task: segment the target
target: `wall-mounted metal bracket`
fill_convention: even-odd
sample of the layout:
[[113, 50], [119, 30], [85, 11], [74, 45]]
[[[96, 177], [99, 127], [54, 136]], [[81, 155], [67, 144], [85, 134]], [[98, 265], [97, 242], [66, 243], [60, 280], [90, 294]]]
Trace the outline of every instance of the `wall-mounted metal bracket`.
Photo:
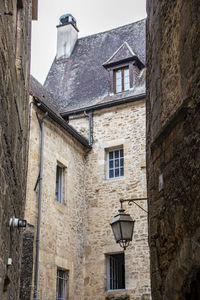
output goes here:
[[125, 202], [128, 202], [128, 206], [129, 204], [131, 207], [132, 203], [133, 203], [148, 214], [148, 211], [147, 211], [141, 207], [138, 203], [136, 203], [137, 201], [148, 200], [148, 198], [133, 198], [129, 199], [121, 199], [119, 200], [121, 204], [121, 209], [123, 209], [122, 205], [124, 201]]

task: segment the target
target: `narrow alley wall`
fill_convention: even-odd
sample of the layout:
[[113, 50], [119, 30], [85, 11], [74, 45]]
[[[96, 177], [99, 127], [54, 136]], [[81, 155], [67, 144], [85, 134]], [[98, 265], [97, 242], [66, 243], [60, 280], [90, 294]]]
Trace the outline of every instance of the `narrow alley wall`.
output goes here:
[[[10, 0], [0, 2], [0, 66], [0, 121], [1, 125], [0, 130], [0, 141], [1, 145], [0, 156], [0, 255], [0, 299], [19, 299], [19, 283], [21, 255], [22, 232], [18, 229], [11, 229], [9, 226], [9, 221], [11, 217], [24, 218], [25, 193], [26, 185], [27, 159], [28, 112], [29, 71], [30, 59], [30, 33], [32, 16], [31, 13], [31, 5], [32, 1], [18, 1]], [[12, 258], [12, 264], [8, 266], [8, 258]], [[10, 14], [5, 15], [5, 12]]]
[[200, 102], [200, 58], [199, 53], [200, 41], [199, 18], [200, 4], [198, 0], [186, 1], [179, 0], [173, 1], [147, 1], [147, 10], [148, 14], [147, 23], [147, 171], [149, 206], [149, 238], [151, 262], [152, 299], [172, 299], [176, 300], [191, 299], [200, 299], [191, 296], [199, 297], [196, 286], [200, 267], [200, 204], [200, 190], [199, 186], [200, 174], [200, 161], [199, 157], [200, 139], [200, 112], [199, 108]]

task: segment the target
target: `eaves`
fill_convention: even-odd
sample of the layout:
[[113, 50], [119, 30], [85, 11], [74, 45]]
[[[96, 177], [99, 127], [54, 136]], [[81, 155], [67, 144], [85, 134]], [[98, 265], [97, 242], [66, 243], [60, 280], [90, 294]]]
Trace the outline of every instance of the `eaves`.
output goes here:
[[66, 123], [66, 121], [61, 118], [63, 117], [59, 117], [59, 115], [52, 110], [39, 99], [38, 97], [34, 96], [33, 97], [34, 101], [38, 104], [37, 106], [40, 110], [44, 112], [48, 112], [48, 116], [58, 124], [64, 129], [80, 143], [85, 147], [89, 149], [93, 148], [89, 145], [89, 144], [87, 140], [74, 129], [73, 127]]
[[108, 101], [110, 102], [102, 103], [86, 107], [80, 108], [81, 109], [72, 110], [67, 112], [61, 113], [61, 116], [64, 118], [74, 114], [78, 114], [83, 112], [86, 111], [88, 112], [97, 110], [107, 108], [114, 106], [116, 106], [128, 103], [139, 101], [145, 98], [146, 96], [146, 94], [145, 93], [137, 95], [125, 98], [124, 98], [120, 100]]

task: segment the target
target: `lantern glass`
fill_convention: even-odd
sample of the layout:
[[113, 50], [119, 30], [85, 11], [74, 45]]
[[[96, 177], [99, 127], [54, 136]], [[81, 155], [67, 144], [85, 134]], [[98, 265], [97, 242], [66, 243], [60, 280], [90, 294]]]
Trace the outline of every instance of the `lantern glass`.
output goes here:
[[117, 222], [112, 224], [112, 228], [115, 239], [117, 243], [121, 240], [121, 235], [120, 222]]
[[120, 223], [122, 235], [121, 238], [121, 240], [131, 241], [132, 240], [133, 232], [134, 225], [134, 221], [133, 220], [131, 221], [123, 221]]
[[134, 227], [134, 223], [135, 221], [131, 218], [129, 214], [124, 213], [124, 210], [119, 210], [119, 214], [115, 216], [113, 222], [109, 225], [111, 225], [116, 242], [119, 243], [122, 241], [131, 241], [132, 239], [133, 231]]

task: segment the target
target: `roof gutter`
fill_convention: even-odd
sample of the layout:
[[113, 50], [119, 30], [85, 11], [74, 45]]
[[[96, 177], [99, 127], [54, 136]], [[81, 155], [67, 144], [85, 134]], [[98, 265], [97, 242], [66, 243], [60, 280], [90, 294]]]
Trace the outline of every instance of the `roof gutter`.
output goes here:
[[71, 135], [77, 140], [85, 147], [89, 149], [93, 148], [89, 145], [87, 140], [82, 136], [72, 127], [63, 120], [58, 116], [50, 109], [36, 97], [34, 96], [33, 95], [34, 100], [38, 103], [40, 103], [39, 107], [38, 105], [37, 107], [44, 112], [48, 112], [48, 116], [57, 123], [63, 128]]
[[121, 99], [122, 100], [117, 100], [104, 103], [98, 104], [91, 106], [82, 108], [75, 110], [70, 111], [63, 113], [61, 113], [61, 116], [64, 118], [70, 115], [82, 113], [82, 112], [86, 111], [88, 112], [100, 109], [108, 108], [113, 106], [120, 105], [132, 102], [135, 102], [143, 99], [147, 96], [146, 95], [145, 93], [135, 96], [129, 97]]

